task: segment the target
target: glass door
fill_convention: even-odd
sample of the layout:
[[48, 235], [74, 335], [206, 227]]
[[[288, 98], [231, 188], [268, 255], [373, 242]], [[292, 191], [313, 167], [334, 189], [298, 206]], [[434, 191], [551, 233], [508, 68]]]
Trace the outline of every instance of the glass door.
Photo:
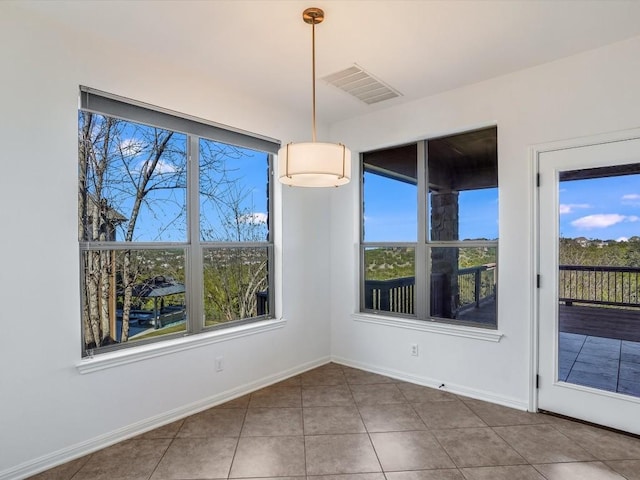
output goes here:
[[640, 433], [640, 140], [636, 139], [540, 153], [538, 160], [540, 177], [539, 200], [539, 264], [540, 278], [539, 301], [539, 409], [550, 411], [635, 433]]

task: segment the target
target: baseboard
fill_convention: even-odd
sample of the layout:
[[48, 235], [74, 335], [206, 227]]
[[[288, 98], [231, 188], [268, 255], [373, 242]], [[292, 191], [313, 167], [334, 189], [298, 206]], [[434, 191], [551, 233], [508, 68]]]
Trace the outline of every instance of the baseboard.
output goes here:
[[496, 394], [488, 391], [471, 388], [465, 386], [449, 383], [442, 387], [442, 381], [427, 377], [409, 374], [396, 370], [369, 364], [337, 356], [332, 356], [330, 361], [343, 365], [383, 375], [400, 380], [424, 386], [443, 390], [452, 393], [466, 397], [481, 400], [500, 405], [524, 411], [528, 410], [528, 402]]
[[235, 388], [203, 399], [127, 426], [108, 433], [40, 457], [0, 472], [0, 480], [20, 480], [60, 465], [162, 426], [247, 394], [330, 362], [331, 358], [327, 356], [240, 386]]

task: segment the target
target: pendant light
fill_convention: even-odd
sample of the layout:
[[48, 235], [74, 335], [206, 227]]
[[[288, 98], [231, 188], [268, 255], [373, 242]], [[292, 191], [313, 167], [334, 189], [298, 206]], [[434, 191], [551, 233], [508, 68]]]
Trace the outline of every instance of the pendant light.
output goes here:
[[315, 54], [315, 25], [321, 23], [324, 19], [324, 11], [319, 8], [307, 8], [302, 14], [304, 22], [312, 25], [312, 142], [298, 143], [290, 143], [278, 150], [279, 176], [280, 182], [286, 185], [305, 187], [328, 187], [344, 185], [350, 181], [351, 169], [351, 151], [342, 144], [316, 142], [316, 93]]

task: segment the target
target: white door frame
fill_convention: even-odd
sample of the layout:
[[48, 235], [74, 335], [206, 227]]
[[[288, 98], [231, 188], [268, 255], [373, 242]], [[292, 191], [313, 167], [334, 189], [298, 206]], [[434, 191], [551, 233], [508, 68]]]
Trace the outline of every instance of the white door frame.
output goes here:
[[537, 279], [540, 269], [539, 204], [538, 171], [538, 164], [541, 153], [573, 148], [591, 146], [601, 144], [640, 138], [640, 128], [612, 132], [534, 145], [529, 148], [529, 165], [532, 182], [531, 214], [533, 241], [533, 247], [530, 262], [534, 278], [531, 284], [533, 289], [532, 294], [532, 319], [530, 331], [530, 340], [529, 411], [536, 412], [538, 408], [538, 401], [537, 378], [539, 371], [539, 343], [540, 329], [539, 306], [539, 291], [537, 283]]

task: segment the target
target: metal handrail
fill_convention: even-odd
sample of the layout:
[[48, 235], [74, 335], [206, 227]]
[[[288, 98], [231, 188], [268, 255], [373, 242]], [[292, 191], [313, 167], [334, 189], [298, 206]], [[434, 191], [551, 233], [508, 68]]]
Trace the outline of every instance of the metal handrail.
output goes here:
[[559, 301], [571, 306], [574, 302], [578, 303], [640, 308], [640, 267], [566, 265], [559, 265], [559, 272], [558, 285]]

